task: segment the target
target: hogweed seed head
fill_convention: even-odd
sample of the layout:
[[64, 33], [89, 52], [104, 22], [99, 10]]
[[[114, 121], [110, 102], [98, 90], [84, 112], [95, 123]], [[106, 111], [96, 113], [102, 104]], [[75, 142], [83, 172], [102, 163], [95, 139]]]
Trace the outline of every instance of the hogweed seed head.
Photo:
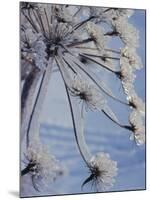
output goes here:
[[126, 18], [121, 17], [116, 20], [112, 22], [112, 26], [113, 25], [115, 30], [119, 33], [120, 37], [124, 44], [130, 48], [137, 48], [139, 44], [139, 34], [135, 27], [131, 24], [129, 24]]
[[101, 152], [99, 153], [98, 153], [94, 156], [91, 159], [89, 163], [89, 168], [91, 173], [89, 178], [87, 179], [86, 180], [83, 184], [84, 185], [89, 182], [93, 182], [93, 186], [94, 184], [98, 192], [100, 190], [102, 191], [107, 190], [111, 187], [112, 187], [115, 181], [114, 177], [117, 175], [118, 168], [117, 167], [117, 162], [110, 159], [110, 158], [109, 154]]
[[65, 173], [65, 169], [57, 159], [47, 151], [49, 150], [39, 142], [37, 143], [34, 142], [34, 146], [33, 143], [28, 147], [27, 152], [25, 155], [25, 159], [26, 158], [28, 163], [24, 170], [22, 170], [22, 175], [24, 175], [28, 173], [32, 177], [34, 181], [33, 186], [35, 186], [36, 184], [35, 190], [40, 184], [41, 181], [42, 183], [43, 184], [48, 185], [49, 182], [54, 180]]
[[90, 84], [86, 81], [82, 79], [83, 78], [79, 76], [75, 76], [72, 83], [71, 89], [72, 95], [77, 97], [85, 104], [87, 108], [94, 109], [94, 110], [100, 108], [98, 109], [102, 108], [101, 109], [106, 105], [106, 101], [102, 94], [91, 84]]
[[86, 29], [88, 33], [93, 39], [96, 45], [100, 51], [103, 51], [105, 49], [106, 41], [102, 28], [97, 25], [96, 24], [92, 22], [88, 22], [86, 28]]
[[140, 114], [139, 111], [135, 110], [133, 110], [130, 115], [129, 117], [129, 121], [133, 129], [133, 133], [131, 135], [130, 139], [134, 140], [133, 139], [136, 141], [137, 145], [141, 145], [145, 143], [145, 125], [143, 121], [143, 119]]
[[134, 70], [139, 70], [143, 67], [140, 57], [138, 56], [135, 48], [131, 48], [127, 46], [125, 46], [125, 47], [121, 49], [121, 56], [125, 58], [127, 58], [127, 60], [126, 60], [132, 68]]

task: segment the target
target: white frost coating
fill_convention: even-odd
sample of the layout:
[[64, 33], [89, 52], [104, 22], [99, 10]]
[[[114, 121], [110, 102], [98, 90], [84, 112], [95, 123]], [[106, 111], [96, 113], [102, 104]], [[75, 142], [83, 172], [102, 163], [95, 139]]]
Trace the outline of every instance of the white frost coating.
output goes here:
[[31, 124], [29, 132], [29, 144], [31, 139], [32, 142], [32, 138], [36, 135], [34, 134], [37, 134], [39, 135], [40, 123], [40, 112], [41, 112], [44, 100], [44, 98], [46, 95], [49, 83], [52, 70], [53, 62], [53, 61], [54, 60], [50, 59], [47, 67], [46, 70], [45, 74], [41, 88], [38, 99], [37, 100], [33, 114], [33, 116], [31, 120]]
[[124, 43], [126, 45], [130, 48], [137, 48], [139, 44], [139, 33], [133, 25], [128, 22], [128, 20], [122, 17], [118, 18], [118, 19], [113, 21], [112, 24], [115, 28], [115, 29], [119, 34], [120, 37]]
[[22, 144], [22, 142], [27, 132], [27, 130], [30, 118], [31, 113], [33, 108], [34, 100], [35, 93], [37, 86], [37, 85], [39, 81], [41, 76], [41, 72], [37, 72], [39, 71], [35, 72], [35, 74], [33, 82], [29, 89], [27, 98], [25, 104], [23, 109], [22, 107], [21, 120], [22, 118], [21, 127], [20, 140]]
[[[88, 68], [86, 68], [84, 64], [82, 64], [79, 60], [74, 57], [75, 56], [69, 55], [69, 57], [66, 53], [65, 57], [68, 58], [69, 63], [73, 66], [74, 66], [74, 67], [81, 75], [87, 79], [87, 80], [92, 78], [92, 81], [94, 80], [94, 82], [95, 86], [96, 86], [102, 91], [113, 99], [122, 103], [125, 103], [123, 102], [119, 99], [116, 98], [118, 97], [115, 97], [109, 87], [107, 86], [106, 85], [101, 79], [100, 81], [100, 78]], [[91, 78], [89, 78], [90, 76]]]
[[127, 18], [131, 17], [133, 15], [134, 11], [135, 10], [127, 9], [122, 9], [121, 8], [114, 10], [115, 9], [108, 10], [110, 11], [105, 13], [107, 14], [105, 14], [107, 18], [109, 18], [110, 20], [114, 20], [112, 19], [116, 20], [120, 18], [120, 17]]
[[37, 41], [40, 36], [41, 38], [41, 34], [39, 33], [38, 33], [32, 32], [34, 31], [30, 28], [27, 28], [25, 32], [23, 32], [22, 38], [23, 36], [25, 40], [25, 34], [26, 36], [27, 41], [28, 39], [29, 44], [31, 44]]
[[63, 58], [63, 56], [61, 52], [62, 51], [58, 51], [58, 57], [55, 57], [55, 58], [58, 63], [55, 64], [58, 64], [61, 71], [65, 80], [65, 84], [66, 83], [68, 87], [71, 86], [72, 82], [72, 77], [71, 70], [70, 69], [66, 67], [66, 64], [62, 58]]
[[132, 125], [134, 129], [132, 134], [131, 135], [130, 139], [132, 140], [134, 139], [136, 141], [137, 145], [143, 145], [145, 142], [145, 125], [143, 121], [143, 119], [140, 114], [137, 110], [133, 110], [130, 114], [129, 119], [130, 124]]
[[[28, 149], [27, 150], [27, 156], [29, 160], [31, 160], [36, 163], [35, 171], [32, 172], [32, 170], [30, 173], [37, 176], [43, 176], [41, 177], [51, 179], [53, 180], [57, 176], [59, 171], [61, 171], [61, 168], [59, 163], [55, 158], [54, 156], [50, 155], [48, 151], [45, 146], [43, 146], [39, 143], [35, 144], [37, 145], [30, 145]], [[36, 169], [37, 167], [37, 171]]]
[[124, 57], [121, 57], [120, 60], [120, 66], [121, 78], [122, 84], [124, 91], [125, 92], [127, 96], [131, 96], [129, 95], [132, 94], [134, 90], [134, 86], [133, 84], [136, 77], [133, 72], [132, 68], [128, 62], [128, 59]]
[[129, 101], [130, 102], [135, 106], [137, 111], [143, 116], [145, 116], [145, 104], [141, 98], [139, 97], [138, 96], [134, 91], [132, 94], [131, 93], [128, 99]]
[[56, 5], [54, 8], [56, 16], [56, 18], [57, 16], [59, 20], [65, 22], [71, 22], [69, 23], [73, 22], [74, 19], [72, 15], [69, 10], [70, 9], [65, 8], [65, 6]]
[[135, 126], [139, 126], [143, 124], [143, 121], [140, 115], [139, 116], [139, 112], [137, 110], [133, 110], [130, 114], [129, 120], [131, 121], [129, 122]]
[[90, 84], [86, 81], [80, 76], [75, 76], [73, 80], [72, 79], [71, 91], [72, 95], [76, 97], [78, 97], [80, 103], [81, 101], [85, 107], [85, 108], [87, 112], [89, 108], [92, 110], [97, 110], [101, 111], [104, 110], [109, 116], [110, 117], [115, 121], [119, 123], [118, 119], [117, 118], [113, 112], [109, 107], [107, 104], [107, 101], [101, 93], [95, 88], [93, 84]]
[[134, 13], [134, 10], [132, 9], [120, 9], [122, 8], [115, 10], [116, 11], [113, 10], [116, 15], [116, 16], [121, 17], [122, 16], [123, 17], [127, 17], [127, 18], [131, 17]]
[[138, 127], [135, 131], [135, 132], [131, 134], [130, 139], [131, 140], [135, 140], [137, 145], [139, 146], [145, 144], [145, 126], [140, 126], [142, 127]]
[[100, 51], [103, 51], [105, 48], [106, 43], [106, 39], [105, 39], [103, 31], [101, 27], [92, 22], [88, 22], [86, 28], [86, 29], [88, 33], [93, 39], [97, 47]]
[[118, 168], [117, 167], [117, 162], [110, 159], [110, 158], [109, 154], [101, 152], [100, 152], [91, 158], [90, 163], [89, 163], [91, 167], [91, 171], [94, 176], [95, 176], [96, 180], [96, 186], [98, 191], [101, 190], [103, 191], [108, 189], [113, 186], [113, 185], [115, 181], [114, 177], [117, 175]]
[[121, 56], [120, 60], [120, 64], [121, 72], [122, 79], [123, 81], [127, 81], [131, 83], [133, 83], [135, 79], [135, 74], [134, 76], [133, 71], [131, 67], [127, 61], [126, 62], [126, 58], [123, 57], [123, 59]]
[[[67, 55], [66, 53], [65, 57], [68, 61], [78, 72], [79, 73], [85, 78], [87, 79], [91, 79], [88, 77], [91, 76], [96, 83], [97, 81], [97, 87], [100, 88], [101, 88], [101, 90], [105, 93], [109, 95], [113, 98], [115, 99], [116, 98], [113, 94], [110, 88], [107, 86], [106, 85], [101, 79], [100, 81], [100, 78], [96, 76], [96, 74], [92, 72], [93, 71], [88, 68], [86, 68], [84, 64], [83, 64], [77, 59], [73, 56], [71, 55]], [[78, 67], [79, 66], [81, 67]]]
[[125, 47], [121, 49], [121, 56], [127, 58], [127, 61], [134, 71], [135, 70], [139, 70], [143, 67], [141, 59], [137, 54], [136, 49], [132, 48], [127, 47], [129, 46], [125, 46]]
[[84, 132], [84, 121], [82, 117], [81, 118], [81, 113], [79, 107], [79, 106], [75, 98], [72, 98], [69, 94], [70, 98], [73, 111], [74, 118], [76, 131], [77, 143], [81, 152], [81, 153], [83, 156], [86, 162], [87, 163], [88, 163], [92, 156], [92, 154], [91, 154], [87, 145], [85, 141]]
[[[85, 104], [89, 109], [103, 111], [109, 119], [119, 122], [112, 110], [108, 107], [107, 102], [103, 96], [103, 93], [120, 102], [127, 104], [113, 95], [111, 90], [105, 86], [105, 83], [96, 74], [96, 70], [87, 64], [93, 63], [99, 67], [102, 66], [107, 69], [106, 64], [113, 61], [116, 67], [115, 69], [110, 66], [108, 70], [121, 79], [124, 90], [127, 95], [127, 99], [133, 111], [130, 115], [129, 120], [131, 126], [125, 127], [134, 132], [131, 136], [138, 144], [143, 144], [145, 140], [144, 120], [145, 114], [145, 106], [142, 100], [137, 96], [133, 85], [135, 78], [134, 71], [142, 68], [141, 61], [137, 54], [136, 49], [138, 46], [138, 31], [129, 23], [128, 18], [133, 14], [133, 10], [112, 8], [104, 8], [84, 7], [87, 13], [81, 14], [80, 6], [58, 5], [37, 4], [35, 10], [28, 3], [26, 8], [21, 11], [21, 37], [24, 37], [21, 42], [21, 58], [26, 68], [24, 75], [28, 74], [28, 63], [35, 65], [35, 70], [42, 72], [46, 71], [38, 98], [33, 113], [30, 126], [28, 126], [29, 115], [33, 108], [27, 100], [28, 108], [23, 114], [28, 115], [22, 118], [26, 120], [23, 124], [26, 129], [30, 127], [29, 132], [29, 142], [26, 154], [29, 162], [34, 162], [28, 175], [36, 177], [36, 181], [40, 177], [48, 177], [51, 170], [53, 169], [53, 162], [56, 168], [57, 162], [43, 147], [40, 143], [36, 142], [35, 137], [39, 139], [40, 119], [40, 114], [46, 93], [51, 72], [51, 63], [46, 70], [49, 57], [54, 57], [59, 64], [59, 68], [66, 84], [68, 93], [72, 108], [74, 123], [76, 140], [81, 154], [88, 165], [91, 171], [93, 177], [93, 181], [97, 181], [97, 186], [102, 190], [113, 185], [114, 179], [117, 173], [117, 166], [116, 162], [111, 160], [108, 154], [103, 153], [99, 153], [93, 156], [89, 150], [84, 137], [84, 122], [77, 98]], [[119, 36], [122, 41], [125, 45], [121, 50], [115, 49], [106, 49], [111, 46], [106, 47], [106, 42], [113, 41], [114, 36]], [[92, 54], [92, 52], [100, 56], [88, 55], [81, 60], [81, 55], [88, 53]], [[32, 102], [34, 90], [29, 91]], [[114, 55], [107, 54], [107, 50], [112, 51]], [[117, 71], [119, 62], [120, 64], [120, 71]], [[50, 179], [56, 179], [52, 175]], [[75, 73], [77, 76], [73, 79]], [[93, 59], [87, 60], [88, 57]], [[78, 10], [81, 15], [79, 17]], [[103, 58], [107, 56], [110, 58]], [[80, 76], [83, 78], [76, 78]], [[69, 64], [65, 63], [66, 60]], [[72, 96], [78, 96], [75, 98]]]
[[76, 75], [72, 81], [71, 90], [73, 95], [79, 97], [79, 99], [83, 101], [85, 105], [87, 111], [88, 107], [89, 108], [92, 110], [94, 109], [98, 109], [99, 108], [100, 110], [104, 108], [104, 107], [107, 102], [103, 95], [93, 86], [95, 85], [90, 84], [86, 81], [80, 76]]
[[40, 69], [40, 70], [44, 70], [47, 64], [47, 58], [46, 60], [47, 55], [46, 50], [46, 46], [43, 40], [43, 37], [39, 34], [33, 33], [33, 31], [32, 30], [28, 28], [24, 34], [24, 36], [22, 33], [22, 40], [25, 41], [21, 46], [22, 50], [22, 55], [23, 55], [35, 65], [34, 67], [36, 67]]
[[[48, 151], [47, 147], [42, 145], [39, 141], [39, 139], [35, 137], [30, 144], [30, 145], [27, 150], [26, 154], [26, 158], [28, 163], [28, 167], [30, 165], [32, 165], [32, 167], [30, 167], [29, 174], [34, 177], [34, 183], [37, 187], [37, 189], [39, 185], [43, 187], [43, 184], [47, 185], [48, 187], [49, 181], [53, 181], [59, 176], [64, 174], [65, 172], [59, 161], [55, 159], [55, 157], [51, 155]], [[40, 184], [41, 182], [42, 184], [42, 185]], [[40, 187], [39, 188], [40, 190]]]
[[37, 66], [40, 70], [44, 70], [45, 69], [47, 65], [47, 61], [46, 57], [47, 55], [46, 51], [46, 47], [45, 43], [41, 40], [37, 41], [32, 45], [33, 53], [34, 51], [33, 55], [33, 59], [35, 62], [36, 68]]
[[107, 9], [106, 8], [102, 8], [90, 7], [90, 14], [91, 16], [95, 16], [99, 18], [101, 18], [103, 16], [103, 12]]

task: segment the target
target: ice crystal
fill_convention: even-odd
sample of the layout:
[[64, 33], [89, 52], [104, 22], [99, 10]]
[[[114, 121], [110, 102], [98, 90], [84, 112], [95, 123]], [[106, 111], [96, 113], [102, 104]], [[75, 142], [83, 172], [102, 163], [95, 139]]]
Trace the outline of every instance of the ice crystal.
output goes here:
[[124, 43], [126, 45], [130, 48], [137, 48], [139, 44], [139, 34], [135, 27], [131, 24], [129, 24], [127, 20], [125, 18], [121, 17], [119, 18], [118, 19], [113, 21], [113, 23], [112, 23], [117, 33], [119, 33], [120, 37]]
[[26, 175], [28, 173], [30, 174], [33, 182], [33, 186], [36, 190], [40, 190], [39, 187], [40, 183], [47, 185], [49, 181], [53, 181], [59, 176], [64, 174], [64, 169], [58, 160], [56, 160], [56, 158], [48, 152], [48, 149], [39, 142], [32, 142], [32, 144], [28, 147], [27, 152], [25, 155], [26, 160], [27, 164], [25, 168], [25, 169], [22, 170], [22, 175]]
[[143, 121], [143, 119], [137, 110], [133, 110], [130, 115], [129, 118], [130, 124], [132, 125], [133, 129], [133, 133], [132, 133], [130, 138], [132, 139], [136, 139], [135, 140], [138, 145], [141, 145], [145, 143], [145, 125]]
[[85, 104], [86, 108], [86, 111], [89, 108], [93, 110], [94, 109], [101, 109], [106, 105], [106, 101], [102, 94], [91, 84], [90, 84], [86, 81], [81, 78], [83, 77], [75, 76], [72, 83], [71, 90], [72, 95], [77, 97]]
[[102, 190], [102, 191], [107, 190], [112, 187], [115, 182], [115, 180], [114, 178], [117, 174], [118, 169], [117, 166], [117, 162], [110, 159], [110, 158], [109, 154], [101, 152], [92, 157], [90, 161], [89, 166], [91, 173], [90, 178], [86, 180], [87, 182], [92, 181], [94, 186], [95, 186], [97, 191]]
[[129, 63], [133, 70], [140, 70], [143, 66], [140, 58], [137, 54], [136, 50], [134, 48], [130, 48], [126, 46], [127, 47], [124, 47], [121, 51], [121, 55], [126, 58], [127, 58], [127, 62]]
[[137, 109], [139, 113], [144, 116], [145, 114], [145, 104], [139, 96], [138, 98], [138, 95], [134, 92], [133, 91], [131, 95], [130, 93], [130, 96], [128, 98], [129, 101], [132, 106], [136, 108], [136, 111]]
[[105, 39], [103, 31], [99, 26], [95, 25], [96, 24], [92, 22], [88, 22], [86, 28], [88, 33], [93, 39], [97, 46], [100, 51], [104, 50], [106, 41], [106, 39]]

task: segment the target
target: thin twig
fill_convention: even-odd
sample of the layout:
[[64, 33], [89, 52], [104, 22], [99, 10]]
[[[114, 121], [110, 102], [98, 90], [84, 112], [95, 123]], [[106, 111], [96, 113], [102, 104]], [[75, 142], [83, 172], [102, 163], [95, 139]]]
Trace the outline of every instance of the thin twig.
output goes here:
[[107, 70], [115, 74], [117, 72], [111, 69], [107, 66], [89, 57], [84, 54], [78, 54], [81, 56], [97, 64], [101, 66]]
[[113, 119], [103, 110], [102, 111], [105, 115], [106, 116], [117, 125], [121, 127], [122, 128], [127, 129], [131, 131], [133, 131], [133, 128], [131, 126], [127, 125], [123, 125], [119, 123]]
[[84, 55], [95, 57], [99, 58], [103, 58], [101, 59], [106, 58], [116, 60], [120, 60], [120, 58], [118, 57], [107, 56], [103, 55], [102, 57], [102, 55], [98, 55], [92, 54], [84, 53]]
[[87, 43], [92, 42], [94, 40], [92, 38], [89, 38], [85, 39], [81, 41], [77, 41], [67, 45], [67, 47], [72, 47], [76, 46]]
[[[125, 102], [122, 101], [114, 96], [113, 96], [103, 89], [91, 75], [89, 72], [88, 73], [86, 69], [85, 71], [86, 67], [85, 65], [85, 70], [82, 66], [81, 68], [81, 64], [80, 66], [77, 62], [73, 61], [74, 65], [75, 63], [77, 67], [78, 65], [78, 68], [86, 74], [97, 86], [99, 88], [106, 94], [116, 101], [120, 102], [122, 104], [129, 106], [129, 104]], [[68, 53], [70, 54], [69, 50]], [[72, 57], [72, 54], [71, 55]]]

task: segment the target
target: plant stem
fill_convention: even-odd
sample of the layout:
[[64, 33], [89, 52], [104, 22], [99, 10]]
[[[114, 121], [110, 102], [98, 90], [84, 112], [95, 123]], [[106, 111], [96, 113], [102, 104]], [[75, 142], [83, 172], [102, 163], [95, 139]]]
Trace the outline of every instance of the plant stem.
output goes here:
[[107, 70], [113, 73], [115, 73], [117, 72], [113, 70], [107, 66], [93, 59], [88, 56], [87, 56], [84, 54], [78, 54], [81, 56], [97, 64], [101, 66]]
[[[60, 66], [60, 63], [59, 63], [57, 58], [55, 58], [57, 64], [61, 74], [65, 87], [68, 100], [71, 114], [73, 126], [75, 137], [79, 151], [83, 159], [87, 165], [88, 167], [89, 165], [89, 160], [90, 160], [92, 156], [88, 149], [87, 145], [86, 145], [83, 133], [84, 131], [82, 127], [83, 127], [83, 117], [82, 119], [80, 115], [81, 113], [78, 109], [78, 112], [74, 112], [76, 111], [74, 110], [78, 108], [78, 105], [74, 106], [73, 105], [73, 100], [71, 100], [71, 97], [69, 93], [69, 89], [68, 88]], [[79, 122], [80, 124], [79, 126], [78, 124]], [[77, 122], [78, 120], [78, 123]]]
[[35, 102], [30, 119], [28, 126], [27, 133], [27, 146], [29, 146], [30, 138], [31, 136], [31, 138], [36, 134], [40, 135], [39, 134], [40, 124], [40, 112], [41, 112], [44, 101], [47, 91], [50, 79], [50, 77], [52, 70], [52, 66], [53, 66], [52, 62], [53, 62], [52, 58], [49, 63], [46, 69], [46, 70], [43, 75], [39, 89]]
[[32, 71], [30, 73], [26, 79], [24, 84], [22, 93], [21, 98], [21, 136], [20, 140], [22, 141], [27, 132], [27, 128], [29, 123], [31, 114], [33, 107], [33, 96], [34, 96], [37, 85], [42, 74], [35, 66]]
[[67, 45], [67, 47], [72, 47], [83, 44], [88, 43], [93, 41], [93, 39], [92, 38], [88, 38], [81, 41], [78, 41]]

